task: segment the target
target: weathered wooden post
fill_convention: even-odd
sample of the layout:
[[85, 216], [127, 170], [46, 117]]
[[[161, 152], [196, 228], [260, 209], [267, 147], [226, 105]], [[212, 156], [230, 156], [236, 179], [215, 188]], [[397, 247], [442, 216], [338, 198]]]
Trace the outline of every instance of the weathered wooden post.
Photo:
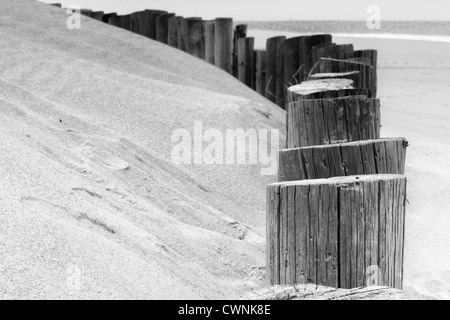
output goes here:
[[232, 52], [233, 30], [233, 20], [230, 18], [216, 18], [215, 23], [215, 65], [225, 71], [231, 74], [232, 72]]
[[185, 19], [186, 27], [186, 52], [196, 57], [204, 60], [205, 56], [202, 19], [197, 17], [194, 17]]
[[313, 80], [305, 81], [298, 85], [292, 86], [287, 89], [287, 101], [288, 103], [297, 101], [302, 100], [306, 100], [317, 99], [319, 98], [310, 98], [311, 96], [320, 97], [338, 97], [353, 94], [347, 94], [349, 90], [353, 90], [353, 81], [350, 79], [345, 79], [335, 78], [321, 78]]
[[94, 11], [91, 13], [91, 17], [96, 20], [102, 21], [102, 18], [104, 14], [104, 11]]
[[267, 189], [267, 276], [271, 284], [284, 284], [311, 283], [339, 288], [353, 288], [371, 285], [387, 286], [402, 289], [406, 188], [406, 177], [402, 175], [367, 175], [315, 180], [307, 180], [281, 183], [269, 185]]
[[376, 83], [374, 83], [376, 68], [375, 68], [369, 64], [353, 61], [341, 60], [329, 58], [320, 58], [319, 65], [319, 69], [318, 67], [320, 73], [338, 73], [354, 71], [359, 71], [359, 78], [358, 84], [360, 86], [355, 88], [359, 89], [368, 89], [370, 97], [375, 97], [376, 93]]
[[319, 46], [315, 46], [313, 47], [313, 51], [314, 61], [316, 62], [320, 60], [320, 58], [330, 58], [343, 60], [350, 57], [347, 54], [354, 52], [354, 46], [351, 44], [343, 44], [339, 45], [333, 44], [334, 45]]
[[175, 16], [176, 15], [172, 13], [168, 13], [166, 14], [162, 14], [156, 17], [156, 41], [166, 44], [168, 44], [169, 19]]
[[377, 68], [378, 54], [376, 50], [356, 50], [358, 51], [348, 52], [344, 55], [343, 59], [361, 59], [372, 66], [372, 70], [371, 75], [372, 75], [371, 82], [371, 88], [373, 95], [373, 97], [376, 97], [377, 89]]
[[184, 18], [182, 17], [178, 17], [177, 20], [177, 35], [178, 49], [182, 50], [182, 51], [186, 52], [187, 35], [186, 34], [186, 22]]
[[168, 45], [175, 48], [178, 48], [178, 19], [181, 18], [177, 16], [173, 16], [169, 18], [168, 23]]
[[103, 14], [102, 21], [102, 22], [107, 23], [111, 25], [113, 25], [112, 21], [113, 23], [114, 21], [114, 17], [117, 16], [117, 13], [108, 13], [104, 15]]
[[377, 99], [367, 98], [359, 96], [347, 97], [332, 99], [305, 100], [289, 103], [287, 113], [287, 148], [295, 148], [318, 145], [376, 139], [380, 138], [380, 101]]
[[148, 19], [148, 30], [147, 28], [148, 37], [154, 40], [156, 40], [157, 20], [158, 16], [169, 13], [167, 11], [155, 10], [146, 10], [146, 15], [145, 19]]
[[282, 44], [282, 49], [284, 53], [284, 77], [283, 81], [284, 85], [283, 87], [286, 91], [288, 87], [293, 86], [299, 83], [299, 74], [304, 72], [300, 69], [305, 67], [300, 65], [301, 61], [301, 56], [300, 52], [302, 44], [306, 37], [297, 37], [286, 39]]
[[254, 54], [253, 56], [254, 48], [254, 38], [242, 38], [238, 40], [238, 79], [249, 87], [254, 89], [255, 85], [255, 81], [254, 76], [255, 78], [254, 65]]
[[204, 20], [203, 25], [205, 44], [205, 60], [210, 63], [213, 64], [215, 63], [215, 58], [214, 60], [215, 54], [215, 21], [205, 21]]
[[316, 46], [320, 46], [328, 44], [331, 44], [332, 40], [332, 36], [329, 34], [320, 34], [318, 35], [308, 36], [303, 38], [303, 39], [300, 43], [300, 65], [301, 69], [298, 78], [300, 82], [307, 80], [308, 75], [313, 67], [314, 66], [313, 47]]
[[141, 15], [144, 13], [142, 12], [134, 12], [130, 14], [130, 18], [131, 30], [133, 33], [142, 34], [140, 28], [140, 23]]
[[379, 174], [405, 174], [406, 149], [408, 145], [406, 138], [383, 138], [385, 139], [370, 140], [314, 146], [281, 150], [279, 154], [279, 182], [312, 179], [319, 179], [343, 176]]
[[287, 86], [284, 81], [285, 79], [285, 59], [284, 42], [282, 42], [277, 56], [276, 69], [276, 92], [275, 94], [277, 98], [277, 104], [284, 109], [286, 109], [286, 105], [287, 97], [286, 98], [287, 90]]
[[84, 8], [80, 9], [80, 14], [90, 17], [91, 17], [92, 11], [91, 9], [87, 9]]
[[233, 37], [232, 62], [232, 73], [235, 78], [238, 78], [238, 43], [239, 39], [248, 37], [247, 36], [247, 32], [248, 26], [249, 25], [243, 24], [236, 26], [234, 32]]
[[255, 90], [260, 94], [264, 96], [266, 95], [266, 51], [259, 50], [255, 50], [255, 75], [256, 73], [255, 80]]
[[277, 97], [277, 89], [278, 85], [277, 82], [278, 78], [277, 71], [278, 61], [280, 60], [278, 57], [281, 51], [282, 43], [286, 40], [286, 36], [281, 36], [277, 37], [274, 37], [267, 39], [266, 46], [266, 98], [277, 104], [282, 107], [283, 101], [282, 97]]

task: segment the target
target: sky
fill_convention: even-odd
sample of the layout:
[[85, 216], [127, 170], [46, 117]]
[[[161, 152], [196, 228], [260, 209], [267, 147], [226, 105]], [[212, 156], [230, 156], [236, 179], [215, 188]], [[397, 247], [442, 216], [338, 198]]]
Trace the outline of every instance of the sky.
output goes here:
[[145, 9], [156, 9], [174, 12], [178, 15], [187, 17], [192, 16], [199, 16], [205, 19], [212, 19], [218, 17], [231, 17], [235, 20], [365, 20], [371, 15], [366, 11], [369, 6], [376, 5], [380, 8], [381, 18], [385, 20], [450, 20], [450, 0], [307, 0], [187, 0], [39, 0], [48, 3], [60, 2], [64, 7], [75, 5], [84, 8], [109, 12], [128, 13]]

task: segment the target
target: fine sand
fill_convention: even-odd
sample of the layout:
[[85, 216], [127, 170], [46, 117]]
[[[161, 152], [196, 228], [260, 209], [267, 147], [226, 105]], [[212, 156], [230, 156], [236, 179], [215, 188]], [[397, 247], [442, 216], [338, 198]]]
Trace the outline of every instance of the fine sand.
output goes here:
[[[198, 298], [232, 298], [264, 285], [265, 245], [265, 186], [276, 181], [276, 176], [261, 176], [259, 165], [176, 165], [171, 162], [171, 134], [178, 128], [193, 132], [194, 121], [202, 121], [204, 129], [254, 128], [280, 129], [280, 146], [285, 144], [285, 113], [222, 71], [174, 49], [120, 29], [83, 17], [81, 30], [67, 30], [66, 11], [37, 2], [22, 0], [0, 1], [0, 142], [0, 299], [23, 298], [187, 299]], [[378, 40], [366, 44], [387, 53], [380, 58], [379, 87], [383, 110], [383, 136], [407, 136], [411, 143], [408, 156], [409, 198], [406, 238], [405, 284], [425, 294], [443, 297], [450, 281], [448, 197], [450, 168], [448, 139], [449, 107], [444, 97], [449, 88], [447, 46], [422, 50], [421, 43], [395, 43], [403, 54], [394, 50], [390, 41]], [[362, 46], [364, 39], [344, 39]], [[413, 63], [407, 56], [413, 53], [416, 58]]]

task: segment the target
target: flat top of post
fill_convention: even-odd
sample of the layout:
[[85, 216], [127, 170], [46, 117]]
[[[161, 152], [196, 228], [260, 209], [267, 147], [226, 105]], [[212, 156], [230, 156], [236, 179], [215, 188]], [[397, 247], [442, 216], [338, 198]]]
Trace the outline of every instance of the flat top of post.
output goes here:
[[322, 145], [308, 146], [296, 148], [292, 148], [280, 150], [280, 153], [290, 152], [296, 150], [305, 150], [316, 149], [331, 148], [347, 146], [357, 146], [366, 145], [378, 142], [397, 141], [403, 141], [407, 144], [407, 139], [403, 137], [400, 137], [396, 138], [384, 138], [367, 140], [363, 140], [348, 142], [337, 143]]
[[349, 79], [332, 78], [330, 79], [324, 79], [305, 81], [300, 84], [292, 86], [288, 88], [289, 91], [301, 95], [308, 95], [314, 93], [326, 91], [330, 91], [348, 89], [353, 89], [353, 80]]
[[297, 101], [290, 102], [290, 104], [297, 105], [305, 104], [306, 103], [310, 103], [314, 101], [325, 101], [336, 102], [342, 100], [354, 100], [371, 101], [380, 100], [377, 98], [368, 98], [367, 96], [363, 95], [350, 95], [348, 96], [339, 97], [331, 98], [309, 99], [305, 99]]
[[280, 186], [284, 187], [289, 186], [298, 186], [321, 185], [334, 185], [338, 186], [343, 185], [352, 185], [363, 182], [385, 181], [396, 180], [406, 180], [406, 175], [390, 174], [376, 174], [374, 175], [360, 175], [356, 176], [336, 177], [325, 179], [316, 179], [308, 180], [292, 181], [270, 184], [269, 187]]

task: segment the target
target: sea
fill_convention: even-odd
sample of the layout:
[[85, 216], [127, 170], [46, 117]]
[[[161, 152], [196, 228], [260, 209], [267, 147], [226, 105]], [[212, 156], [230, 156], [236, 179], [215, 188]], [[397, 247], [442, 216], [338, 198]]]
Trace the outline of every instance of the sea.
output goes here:
[[397, 39], [442, 42], [450, 43], [450, 21], [381, 21], [380, 25], [380, 29], [369, 28], [366, 21], [247, 21], [238, 23], [244, 23], [248, 25], [249, 30], [283, 31], [298, 34], [306, 34], [331, 33], [333, 36], [371, 38]]

